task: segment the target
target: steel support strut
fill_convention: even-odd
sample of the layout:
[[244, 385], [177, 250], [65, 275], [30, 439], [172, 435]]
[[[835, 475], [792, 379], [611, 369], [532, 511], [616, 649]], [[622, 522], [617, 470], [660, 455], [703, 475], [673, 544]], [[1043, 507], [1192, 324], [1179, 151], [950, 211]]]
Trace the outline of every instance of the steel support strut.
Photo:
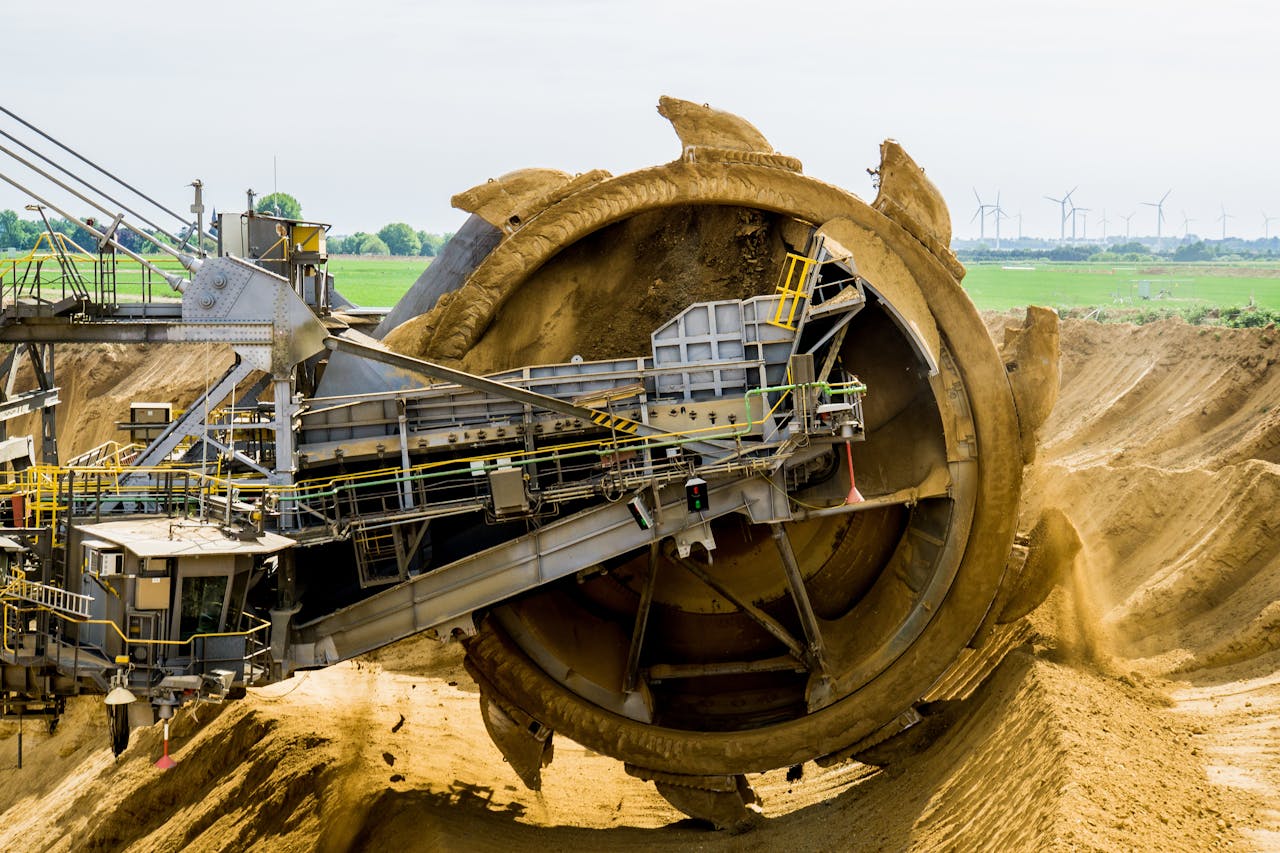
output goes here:
[[797, 562], [789, 537], [783, 524], [775, 522], [770, 524], [771, 531], [783, 565], [789, 590], [797, 609], [802, 629], [805, 636], [807, 653], [806, 657], [814, 670], [822, 673], [826, 672], [825, 650], [819, 624], [806, 590], [803, 577]]

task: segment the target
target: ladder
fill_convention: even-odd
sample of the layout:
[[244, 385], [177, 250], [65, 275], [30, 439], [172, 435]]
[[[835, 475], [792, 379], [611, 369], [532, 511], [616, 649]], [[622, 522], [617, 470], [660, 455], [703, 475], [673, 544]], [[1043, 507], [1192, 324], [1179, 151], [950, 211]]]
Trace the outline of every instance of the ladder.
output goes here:
[[402, 580], [398, 558], [400, 554], [394, 526], [369, 527], [361, 524], [352, 526], [352, 538], [360, 581], [362, 587], [383, 583], [392, 583]]
[[0, 598], [16, 598], [45, 607], [59, 613], [83, 619], [89, 618], [90, 614], [89, 610], [92, 596], [79, 594], [14, 575], [7, 578], [7, 582], [0, 590]]
[[781, 272], [776, 290], [779, 298], [773, 317], [767, 321], [771, 325], [793, 332], [797, 331], [796, 318], [802, 301], [808, 298], [812, 290], [820, 265], [816, 259], [788, 252]]
[[350, 527], [361, 587], [401, 582], [408, 578], [411, 565], [422, 548], [431, 519], [410, 518], [392, 519], [357, 521]]
[[[36, 205], [37, 210], [46, 227], [46, 235], [52, 252], [60, 267], [64, 297], [67, 285], [82, 303], [87, 303], [91, 300], [91, 296], [86, 286], [83, 278], [75, 264], [68, 256], [66, 252], [67, 237], [54, 230], [45, 213], [43, 205]], [[72, 242], [76, 249], [83, 253], [83, 249]]]

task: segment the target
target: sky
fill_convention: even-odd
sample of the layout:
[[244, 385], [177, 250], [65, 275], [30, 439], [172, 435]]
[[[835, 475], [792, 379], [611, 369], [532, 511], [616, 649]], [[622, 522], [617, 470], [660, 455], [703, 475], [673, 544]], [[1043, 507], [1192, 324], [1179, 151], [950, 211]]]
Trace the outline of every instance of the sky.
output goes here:
[[[309, 2], [224, 0], [192, 7], [149, 1], [111, 4], [62, 0], [55, 16], [39, 3], [8, 4], [0, 13], [0, 103], [177, 211], [186, 211], [192, 179], [204, 181], [207, 203], [222, 211], [244, 208], [246, 190], [291, 192], [307, 217], [333, 224], [333, 234], [372, 231], [394, 220], [431, 232], [455, 231], [466, 215], [449, 207], [451, 195], [517, 168], [535, 166], [620, 173], [676, 158], [679, 140], [655, 108], [660, 94], [706, 103], [748, 118], [783, 153], [800, 158], [807, 173], [870, 199], [880, 140], [896, 137], [937, 183], [951, 206], [957, 238], [977, 237], [974, 191], [1021, 220], [1026, 236], [1057, 236], [1061, 208], [1046, 199], [1077, 187], [1072, 200], [1088, 213], [1087, 234], [1123, 234], [1127, 214], [1132, 235], [1156, 233], [1155, 211], [1140, 204], [1166, 194], [1164, 235], [1191, 232], [1220, 238], [1225, 205], [1228, 236], [1262, 237], [1264, 212], [1280, 218], [1280, 102], [1279, 5], [1241, 0], [1141, 2], [760, 2], [756, 0], [523, 0]], [[0, 155], [0, 171], [27, 184], [27, 170]], [[20, 208], [28, 199], [3, 185], [0, 208]], [[0, 128], [29, 140], [6, 115]], [[1003, 235], [1016, 235], [1017, 219], [1004, 221]]]

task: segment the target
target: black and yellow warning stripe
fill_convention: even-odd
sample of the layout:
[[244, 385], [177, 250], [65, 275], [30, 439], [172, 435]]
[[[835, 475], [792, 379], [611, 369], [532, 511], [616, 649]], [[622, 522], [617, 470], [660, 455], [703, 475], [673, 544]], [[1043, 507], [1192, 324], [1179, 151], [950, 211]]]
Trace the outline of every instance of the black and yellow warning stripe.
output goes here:
[[597, 412], [592, 417], [592, 421], [599, 426], [619, 432], [629, 434], [635, 434], [641, 423], [629, 419], [612, 415], [606, 412]]

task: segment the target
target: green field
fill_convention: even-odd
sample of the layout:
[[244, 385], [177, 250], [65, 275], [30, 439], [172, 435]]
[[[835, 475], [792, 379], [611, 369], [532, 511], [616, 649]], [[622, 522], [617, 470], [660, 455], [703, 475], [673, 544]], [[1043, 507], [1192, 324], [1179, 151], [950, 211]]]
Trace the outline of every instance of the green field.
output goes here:
[[1009, 264], [979, 263], [969, 265], [963, 286], [981, 310], [1004, 310], [1035, 304], [1061, 308], [1178, 308], [1247, 306], [1251, 300], [1260, 308], [1280, 310], [1280, 264], [1261, 263], [1222, 265], [1198, 264], [1096, 264], [1092, 263], [1050, 264], [1014, 262]]
[[[1001, 311], [1036, 304], [1058, 308], [1163, 309], [1224, 308], [1254, 304], [1261, 308], [1280, 310], [1280, 263], [1240, 263], [1227, 265], [1162, 263], [1158, 264], [1034, 263], [976, 263], [969, 265], [963, 286], [980, 309]], [[392, 306], [427, 266], [428, 258], [376, 259], [343, 257], [331, 259], [328, 265], [341, 293], [360, 306]]]
[[[357, 305], [369, 307], [388, 307], [394, 305], [432, 261], [430, 257], [389, 258], [364, 258], [343, 256], [330, 259], [328, 269], [341, 293]], [[142, 270], [136, 262], [122, 257], [118, 267], [116, 295], [123, 300], [136, 300], [142, 293]], [[24, 279], [32, 266], [12, 252], [10, 257], [0, 257], [0, 286], [11, 287], [14, 279]], [[96, 257], [73, 256], [73, 261], [90, 290], [96, 278]], [[149, 262], [164, 270], [186, 275], [180, 264], [167, 255], [154, 255], [147, 258]], [[177, 296], [159, 276], [151, 276], [151, 296], [163, 299]], [[43, 262], [44, 280], [57, 280], [57, 266], [50, 255]], [[56, 285], [50, 285], [46, 296], [57, 298], [61, 289]]]
[[[1175, 312], [1186, 316], [1211, 310], [1254, 305], [1269, 312], [1280, 312], [1280, 261], [1213, 264], [1142, 263], [1130, 264], [1013, 262], [968, 264], [963, 286], [980, 309], [1002, 311], [1034, 304], [1078, 312], [1101, 308], [1110, 319], [1133, 319], [1136, 313], [1153, 317]], [[342, 295], [365, 308], [394, 306], [429, 264], [431, 258], [367, 258], [343, 256], [330, 259], [328, 267]], [[126, 271], [123, 265], [119, 294], [138, 294], [137, 269]], [[158, 278], [153, 285], [154, 296], [172, 298], [174, 294]], [[0, 281], [13, 277], [10, 263], [0, 260]], [[164, 268], [180, 271], [177, 263], [168, 257], [154, 260]], [[94, 275], [86, 268], [86, 278]]]
[[431, 259], [426, 257], [392, 258], [378, 258], [336, 257], [329, 260], [328, 271], [334, 278], [337, 291], [357, 305], [368, 307], [389, 307], [395, 304], [427, 267]]
[[[1265, 309], [1280, 310], [1280, 263], [1256, 263], [1219, 264], [1154, 264], [1034, 263], [976, 263], [969, 265], [963, 286], [980, 309], [1001, 311], [1036, 304], [1058, 308], [1163, 309], [1225, 308], [1253, 304]], [[426, 258], [367, 259], [342, 257], [328, 263], [340, 291], [359, 306], [392, 306], [426, 267]]]

